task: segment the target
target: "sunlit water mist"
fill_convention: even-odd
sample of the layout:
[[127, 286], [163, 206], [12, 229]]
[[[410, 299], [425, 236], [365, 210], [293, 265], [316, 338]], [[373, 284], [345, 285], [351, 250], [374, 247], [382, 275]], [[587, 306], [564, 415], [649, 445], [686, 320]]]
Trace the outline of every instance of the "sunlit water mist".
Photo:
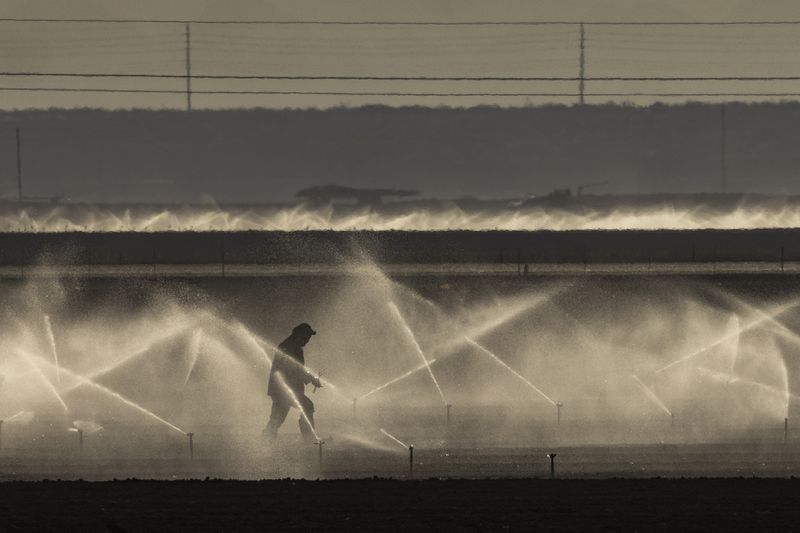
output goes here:
[[419, 344], [418, 340], [394, 302], [389, 302], [389, 306], [393, 314], [396, 318], [400, 326], [406, 334], [414, 348], [415, 353], [419, 356], [428, 372], [433, 383], [444, 405], [448, 405], [448, 402], [432, 369], [430, 363]]
[[50, 319], [49, 315], [44, 315], [44, 320], [45, 330], [49, 344], [56, 370], [57, 379], [60, 384], [61, 378], [59, 363], [58, 358], [58, 353]]
[[647, 397], [651, 401], [668, 415], [672, 417], [672, 413], [670, 410], [653, 390], [644, 383], [635, 373], [632, 377], [645, 393]]
[[[41, 428], [57, 428], [61, 436], [79, 420], [104, 428], [87, 449], [132, 454], [136, 434], [179, 443], [186, 456], [184, 433], [191, 432], [204, 454], [264, 463], [260, 434], [269, 415], [270, 401], [266, 394], [267, 375], [277, 344], [301, 321], [309, 321], [318, 332], [304, 350], [309, 368], [323, 368], [325, 388], [305, 393], [316, 403], [317, 434], [325, 436], [327, 448], [358, 446], [377, 452], [395, 444], [379, 428], [418, 446], [501, 446], [657, 442], [668, 412], [681, 421], [671, 436], [710, 443], [757, 434], [768, 440], [786, 416], [795, 392], [785, 361], [798, 355], [783, 345], [800, 318], [793, 293], [752, 300], [731, 293], [710, 299], [711, 288], [682, 280], [594, 280], [567, 286], [552, 279], [499, 284], [494, 280], [450, 282], [449, 286], [424, 280], [391, 281], [373, 266], [373, 271], [341, 278], [261, 280], [237, 287], [232, 283], [170, 287], [107, 280], [138, 295], [88, 305], [85, 285], [50, 288], [42, 280], [0, 287], [13, 312], [0, 315], [0, 404], [5, 417], [16, 413], [32, 427], [11, 427], [9, 441], [21, 447], [25, 436], [46, 434]], [[289, 443], [280, 453], [298, 453], [296, 421], [282, 426], [278, 441]], [[42, 323], [46, 314], [55, 326], [61, 382]], [[556, 431], [556, 399], [564, 402], [560, 429]], [[453, 404], [452, 421], [446, 421], [442, 403]], [[51, 289], [64, 297], [52, 299]]]
[[277, 382], [284, 391], [291, 399], [295, 407], [300, 411], [301, 415], [307, 426], [311, 431], [317, 443], [321, 440], [315, 429], [314, 425], [311, 421], [308, 414], [304, 408], [297, 395], [288, 385], [280, 372], [276, 372], [275, 375]]
[[189, 367], [184, 380], [183, 387], [186, 387], [191, 377], [197, 363], [202, 346], [203, 330], [199, 329], [194, 332], [191, 339], [189, 351], [189, 361], [190, 359]]
[[739, 229], [800, 227], [800, 205], [788, 204], [774, 206], [757, 204], [722, 208], [701, 205], [679, 206], [666, 204], [649, 207], [626, 207], [598, 209], [582, 205], [572, 211], [563, 207], [499, 208], [469, 208], [443, 202], [437, 208], [423, 205], [394, 206], [390, 209], [354, 208], [311, 208], [303, 205], [278, 207], [260, 206], [191, 206], [177, 207], [139, 206], [135, 207], [74, 204], [17, 208], [10, 204], [0, 210], [0, 231], [29, 232], [93, 231], [227, 231], [260, 230], [299, 231], [308, 230], [512, 230], [647, 229]]
[[381, 433], [382, 433], [387, 437], [404, 448], [408, 448], [409, 446], [400, 440], [399, 439], [382, 428], [380, 428]]

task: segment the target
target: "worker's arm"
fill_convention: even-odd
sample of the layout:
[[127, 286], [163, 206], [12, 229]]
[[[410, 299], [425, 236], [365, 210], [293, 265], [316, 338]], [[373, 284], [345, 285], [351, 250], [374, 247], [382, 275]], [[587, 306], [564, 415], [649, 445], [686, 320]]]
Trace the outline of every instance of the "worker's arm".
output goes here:
[[315, 376], [309, 371], [304, 367], [303, 369], [305, 372], [305, 384], [312, 384], [316, 388], [321, 388], [322, 384], [319, 378]]

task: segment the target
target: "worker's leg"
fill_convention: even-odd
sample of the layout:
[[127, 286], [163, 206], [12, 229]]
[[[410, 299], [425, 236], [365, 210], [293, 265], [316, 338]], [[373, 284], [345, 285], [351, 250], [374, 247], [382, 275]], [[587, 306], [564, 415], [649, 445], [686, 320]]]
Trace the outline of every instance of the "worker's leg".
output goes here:
[[300, 430], [306, 443], [312, 443], [316, 441], [313, 429], [314, 427], [314, 404], [307, 396], [303, 395], [298, 398], [305, 415], [301, 414], [299, 421]]
[[290, 408], [290, 404], [282, 399], [281, 398], [273, 397], [270, 418], [266, 427], [265, 432], [268, 442], [272, 442], [276, 439], [279, 427], [283, 424], [288, 414]]

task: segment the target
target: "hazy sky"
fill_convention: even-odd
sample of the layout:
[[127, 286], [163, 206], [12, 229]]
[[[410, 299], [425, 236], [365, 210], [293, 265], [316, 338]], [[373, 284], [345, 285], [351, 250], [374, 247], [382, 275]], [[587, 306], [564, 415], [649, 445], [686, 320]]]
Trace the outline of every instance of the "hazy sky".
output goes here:
[[[192, 71], [193, 75], [406, 76], [576, 77], [579, 69], [579, 26], [281, 26], [193, 24], [192, 29]], [[628, 0], [532, 1], [286, 1], [102, 0], [0, 0], [0, 18], [122, 18], [215, 20], [460, 21], [697, 21], [800, 20], [800, 2], [785, 0], [761, 1], [634, 1]], [[800, 51], [800, 26], [656, 26], [587, 26], [585, 38], [586, 76], [754, 76], [797, 75], [796, 60]], [[577, 83], [570, 81], [400, 81], [326, 80], [225, 80], [193, 80], [194, 107], [264, 107], [354, 105], [369, 103], [448, 105], [500, 104], [513, 105], [576, 101]], [[182, 24], [56, 24], [1, 22], [0, 30], [0, 72], [140, 73], [181, 76], [185, 74], [185, 30]], [[0, 91], [1, 108], [68, 106], [119, 107], [185, 107], [185, 80], [178, 78], [68, 78], [0, 76], [0, 88], [38, 88], [170, 90], [176, 94]], [[586, 93], [674, 93], [739, 92], [800, 93], [800, 81], [765, 82], [592, 82], [586, 83]], [[218, 90], [253, 92], [563, 93], [567, 96], [517, 96], [433, 97], [270, 94], [208, 95], [200, 92]], [[632, 97], [596, 96], [588, 101], [681, 101], [675, 97]]]

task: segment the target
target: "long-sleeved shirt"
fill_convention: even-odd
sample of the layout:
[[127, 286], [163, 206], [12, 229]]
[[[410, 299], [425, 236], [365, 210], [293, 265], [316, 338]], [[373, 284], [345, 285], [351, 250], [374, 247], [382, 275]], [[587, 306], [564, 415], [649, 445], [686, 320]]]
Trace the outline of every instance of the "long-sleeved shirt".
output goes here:
[[279, 371], [287, 387], [298, 396], [303, 395], [305, 385], [313, 381], [315, 377], [304, 367], [304, 357], [303, 348], [290, 336], [277, 347], [270, 371], [267, 394], [272, 397], [279, 396], [285, 396], [287, 392], [278, 380], [276, 375]]

